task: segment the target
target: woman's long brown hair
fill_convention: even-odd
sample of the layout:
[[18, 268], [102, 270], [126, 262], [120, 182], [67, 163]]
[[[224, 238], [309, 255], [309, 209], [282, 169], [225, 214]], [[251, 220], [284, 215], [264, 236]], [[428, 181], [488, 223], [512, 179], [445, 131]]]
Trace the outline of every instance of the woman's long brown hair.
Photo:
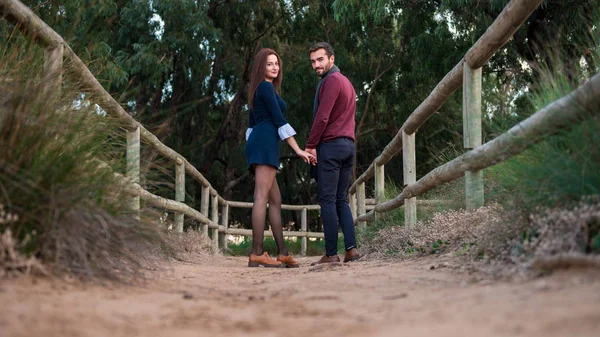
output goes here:
[[248, 95], [248, 103], [250, 108], [254, 107], [253, 106], [254, 95], [256, 92], [260, 83], [265, 79], [266, 71], [266, 67], [267, 59], [269, 55], [275, 55], [279, 63], [279, 72], [277, 77], [273, 79], [273, 82], [272, 82], [276, 92], [279, 94], [282, 80], [282, 63], [279, 55], [273, 49], [267, 48], [262, 48], [257, 54], [254, 59]]

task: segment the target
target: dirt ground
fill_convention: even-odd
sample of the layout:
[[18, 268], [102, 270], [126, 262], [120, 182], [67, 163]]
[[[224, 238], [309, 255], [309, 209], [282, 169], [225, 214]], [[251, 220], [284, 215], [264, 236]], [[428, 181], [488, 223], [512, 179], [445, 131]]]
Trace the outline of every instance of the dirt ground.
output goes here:
[[27, 276], [0, 281], [0, 336], [326, 336], [600, 336], [600, 272], [590, 270], [571, 270], [555, 272], [551, 275], [527, 280], [493, 281], [482, 279], [478, 275], [447, 267], [441, 258], [429, 257], [406, 261], [362, 261], [316, 268], [309, 265], [316, 257], [299, 259], [302, 265], [299, 269], [246, 268], [246, 258], [211, 256], [188, 262], [174, 262], [149, 273], [148, 280], [136, 285], [101, 285]]

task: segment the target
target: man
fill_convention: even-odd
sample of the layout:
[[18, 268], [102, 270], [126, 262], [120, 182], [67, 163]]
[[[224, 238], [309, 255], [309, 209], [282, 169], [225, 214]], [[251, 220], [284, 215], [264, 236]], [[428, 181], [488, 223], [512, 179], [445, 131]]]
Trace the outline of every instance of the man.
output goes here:
[[337, 252], [338, 230], [338, 220], [342, 229], [346, 251], [344, 262], [354, 261], [360, 258], [357, 248], [352, 214], [347, 201], [347, 197], [350, 178], [354, 162], [355, 150], [354, 141], [356, 94], [351, 83], [339, 70], [334, 64], [334, 55], [333, 48], [327, 42], [321, 42], [312, 46], [309, 51], [312, 66], [316, 73], [321, 79], [315, 92], [313, 115], [314, 119], [309, 138], [306, 144], [306, 151], [316, 156], [318, 161], [316, 168], [317, 174], [318, 190], [326, 244], [326, 254], [315, 264], [324, 263], [340, 262]]

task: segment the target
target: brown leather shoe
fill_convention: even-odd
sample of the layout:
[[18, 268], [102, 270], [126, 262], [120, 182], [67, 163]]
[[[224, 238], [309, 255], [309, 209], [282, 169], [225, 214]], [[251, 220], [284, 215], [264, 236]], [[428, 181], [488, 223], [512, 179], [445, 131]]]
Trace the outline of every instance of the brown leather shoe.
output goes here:
[[339, 263], [340, 261], [340, 259], [338, 255], [333, 256], [329, 256], [325, 255], [321, 257], [321, 259], [316, 262], [314, 262], [310, 265], [314, 265], [328, 263]]
[[351, 248], [350, 250], [346, 251], [344, 259], [344, 263], [359, 260], [360, 258], [360, 256], [358, 252], [357, 248]]
[[248, 267], [257, 267], [261, 265], [265, 267], [276, 268], [284, 267], [280, 261], [273, 260], [266, 251], [261, 255], [257, 255], [251, 254], [249, 258]]
[[289, 255], [278, 255], [277, 260], [278, 261], [279, 261], [287, 268], [298, 268], [299, 266], [299, 264], [292, 258], [291, 254], [287, 254]]

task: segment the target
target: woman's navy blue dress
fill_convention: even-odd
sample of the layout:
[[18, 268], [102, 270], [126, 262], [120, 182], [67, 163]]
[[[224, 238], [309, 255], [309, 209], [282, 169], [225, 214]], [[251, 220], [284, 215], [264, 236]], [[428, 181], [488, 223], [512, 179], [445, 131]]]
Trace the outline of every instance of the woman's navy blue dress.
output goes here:
[[253, 107], [250, 111], [249, 116], [249, 126], [246, 132], [246, 141], [245, 154], [248, 166], [251, 170], [253, 164], [270, 165], [278, 169], [279, 167], [279, 142], [296, 134], [295, 130], [289, 125], [283, 116], [283, 113], [286, 109], [286, 104], [275, 91], [272, 82], [264, 81], [260, 83], [254, 96]]

